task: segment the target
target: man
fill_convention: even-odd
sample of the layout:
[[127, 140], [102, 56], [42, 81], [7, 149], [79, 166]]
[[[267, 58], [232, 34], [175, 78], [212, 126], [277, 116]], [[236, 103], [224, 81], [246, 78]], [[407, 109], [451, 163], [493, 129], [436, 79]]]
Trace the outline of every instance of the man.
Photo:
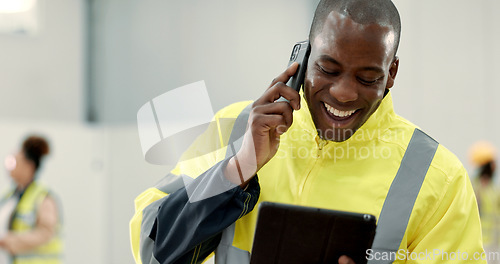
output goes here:
[[[214, 119], [237, 118], [230, 130], [230, 135], [203, 135], [188, 151], [196, 151], [196, 145], [218, 140], [229, 143], [228, 147], [195, 159], [181, 162], [162, 183], [142, 194], [136, 201], [136, 215], [131, 222], [132, 244], [137, 263], [198, 263], [216, 249], [216, 263], [248, 263], [250, 256], [256, 222], [257, 212], [252, 210], [258, 202], [269, 201], [372, 214], [378, 218], [377, 236], [372, 251], [367, 252], [370, 260], [383, 260], [402, 262], [434, 263], [457, 259], [457, 254], [467, 253], [469, 263], [484, 263], [477, 206], [466, 171], [454, 155], [420, 131], [415, 126], [394, 113], [389, 89], [393, 87], [399, 64], [396, 54], [399, 43], [400, 23], [398, 11], [390, 0], [322, 0], [317, 7], [309, 37], [311, 49], [302, 95], [285, 85], [297, 69], [297, 64], [292, 65], [275, 79], [263, 95], [252, 104], [246, 102], [234, 104], [220, 111]], [[238, 152], [233, 146], [235, 131], [241, 130], [240, 119], [248, 126]], [[189, 176], [197, 179], [185, 184], [175, 176]], [[352, 260], [344, 256], [339, 259], [339, 263], [348, 263]], [[288, 102], [276, 101], [283, 96]]]

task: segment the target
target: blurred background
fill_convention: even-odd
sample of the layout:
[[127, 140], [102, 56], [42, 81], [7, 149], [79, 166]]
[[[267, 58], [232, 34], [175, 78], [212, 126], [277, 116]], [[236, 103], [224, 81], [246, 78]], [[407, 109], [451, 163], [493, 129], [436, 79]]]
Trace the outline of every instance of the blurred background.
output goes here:
[[[51, 186], [62, 199], [64, 217], [65, 263], [133, 263], [129, 244], [128, 223], [134, 212], [134, 198], [168, 172], [168, 167], [151, 165], [144, 161], [137, 131], [136, 115], [139, 108], [153, 98], [177, 87], [204, 79], [215, 111], [232, 102], [257, 98], [277, 74], [285, 69], [293, 43], [306, 39], [317, 0], [255, 0], [251, 1], [195, 0], [0, 0], [0, 158], [13, 152], [27, 133], [38, 132], [50, 138], [53, 150], [41, 171], [41, 180]], [[500, 67], [500, 2], [488, 0], [473, 1], [457, 0], [394, 0], [402, 18], [402, 38], [399, 51], [400, 67], [393, 93], [396, 112], [418, 125], [457, 155], [468, 169], [472, 169], [467, 157], [467, 150], [473, 142], [483, 138], [500, 147], [500, 124], [497, 115], [500, 111], [500, 85], [497, 80]], [[8, 173], [0, 169], [0, 190], [6, 190], [10, 184]]]

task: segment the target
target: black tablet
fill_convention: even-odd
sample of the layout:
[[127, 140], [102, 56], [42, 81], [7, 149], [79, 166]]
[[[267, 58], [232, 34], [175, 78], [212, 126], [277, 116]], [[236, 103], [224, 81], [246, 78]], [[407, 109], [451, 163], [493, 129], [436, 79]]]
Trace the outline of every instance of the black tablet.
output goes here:
[[376, 219], [374, 215], [347, 212], [291, 205], [267, 202], [262, 202], [259, 207], [259, 211], [250, 264], [278, 264], [337, 263], [340, 256], [345, 255], [349, 256], [358, 264], [367, 262], [366, 252], [371, 246], [375, 235]]

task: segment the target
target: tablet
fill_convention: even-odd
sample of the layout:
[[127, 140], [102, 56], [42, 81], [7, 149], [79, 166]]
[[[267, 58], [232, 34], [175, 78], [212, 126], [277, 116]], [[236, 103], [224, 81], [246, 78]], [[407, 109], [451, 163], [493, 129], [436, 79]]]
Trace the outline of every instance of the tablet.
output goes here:
[[339, 256], [346, 255], [353, 259], [358, 264], [367, 262], [366, 251], [371, 248], [375, 233], [376, 219], [374, 215], [347, 212], [291, 205], [267, 202], [262, 202], [259, 207], [259, 211], [250, 264], [262, 264], [271, 263], [275, 264], [314, 263], [338, 263]]

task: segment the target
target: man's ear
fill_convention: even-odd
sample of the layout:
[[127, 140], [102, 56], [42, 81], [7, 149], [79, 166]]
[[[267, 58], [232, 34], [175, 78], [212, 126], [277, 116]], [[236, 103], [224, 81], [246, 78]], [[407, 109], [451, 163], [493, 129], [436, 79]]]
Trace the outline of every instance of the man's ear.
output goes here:
[[399, 63], [399, 59], [396, 55], [389, 69], [389, 74], [386, 86], [386, 89], [393, 87], [396, 76], [398, 71]]

